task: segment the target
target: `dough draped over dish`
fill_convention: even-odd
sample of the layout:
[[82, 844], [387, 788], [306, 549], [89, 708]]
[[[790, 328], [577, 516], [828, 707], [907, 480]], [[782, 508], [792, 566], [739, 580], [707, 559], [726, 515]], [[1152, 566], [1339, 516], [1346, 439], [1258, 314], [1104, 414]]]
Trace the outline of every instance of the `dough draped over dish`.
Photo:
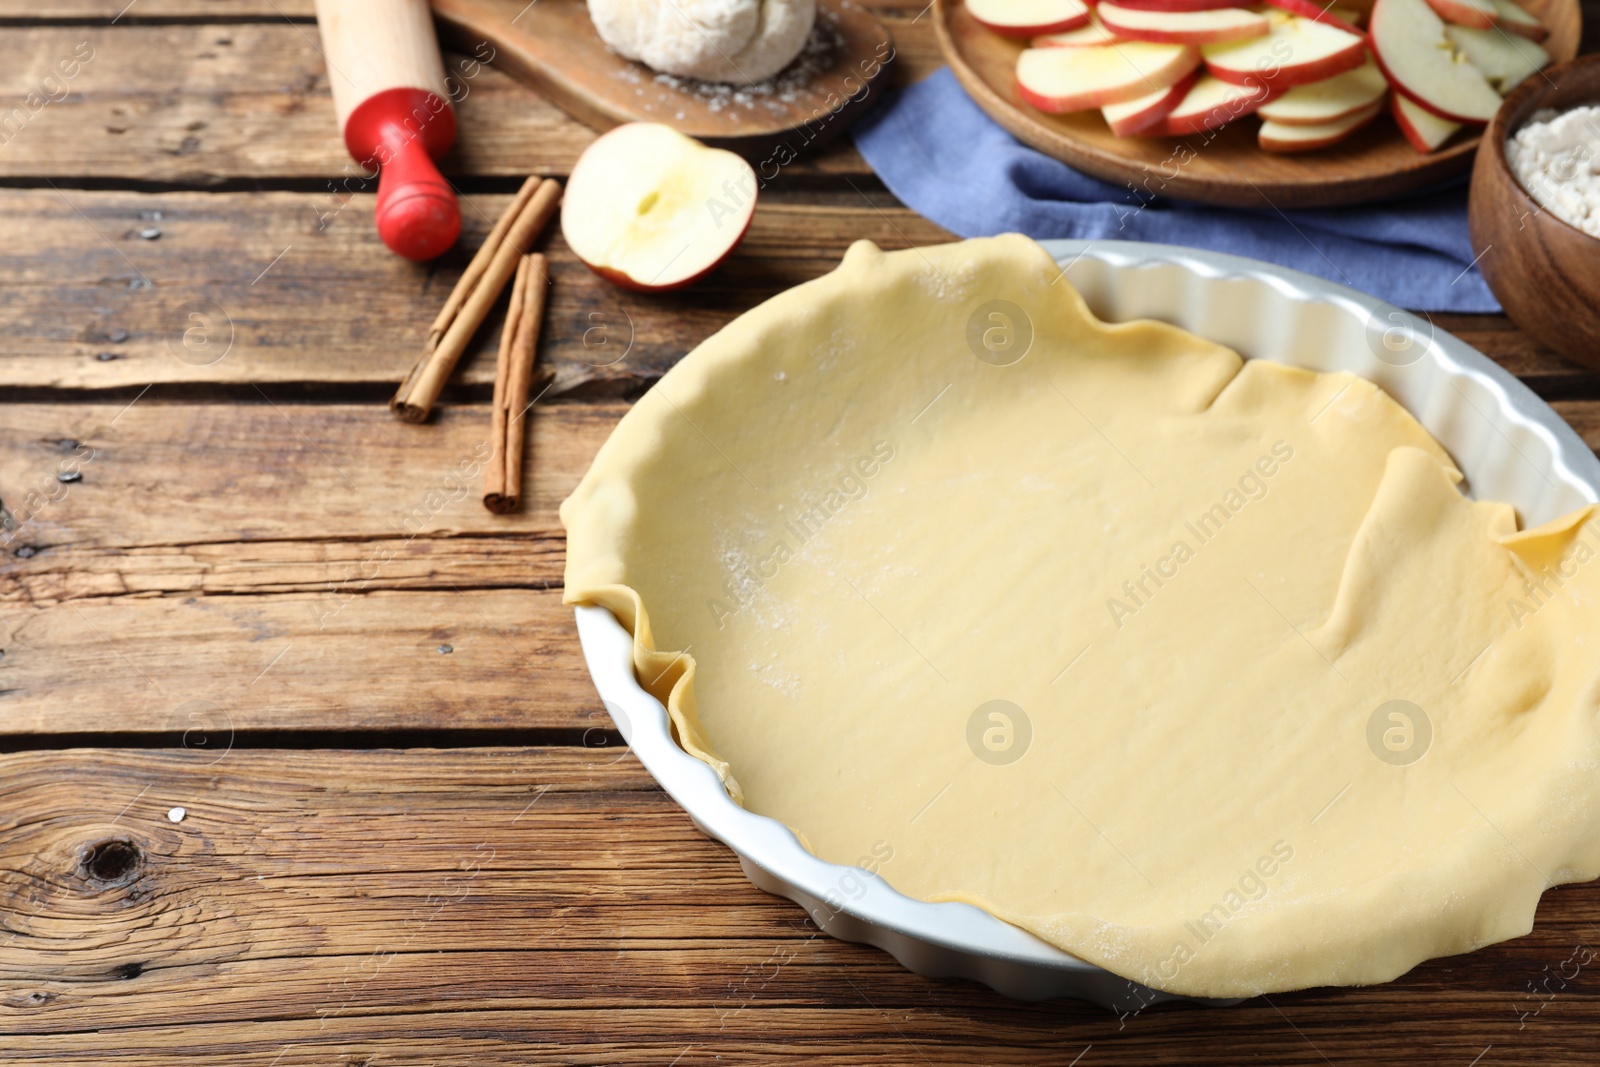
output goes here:
[[633, 634], [640, 682], [667, 705], [679, 743], [717, 770], [737, 801], [794, 829], [817, 856], [846, 865], [873, 855], [881, 878], [919, 900], [970, 902], [1082, 958], [1160, 989], [1210, 998], [1389, 980], [1424, 960], [1525, 934], [1545, 888], [1600, 875], [1600, 533], [1591, 508], [1526, 531], [1510, 505], [1466, 498], [1454, 461], [1406, 410], [1368, 380], [1258, 361], [1163, 323], [1100, 323], [1038, 244], [1010, 236], [890, 253], [858, 242], [835, 272], [782, 294], [734, 321], [679, 363], [627, 414], [561, 512], [569, 537], [565, 600], [607, 606]]

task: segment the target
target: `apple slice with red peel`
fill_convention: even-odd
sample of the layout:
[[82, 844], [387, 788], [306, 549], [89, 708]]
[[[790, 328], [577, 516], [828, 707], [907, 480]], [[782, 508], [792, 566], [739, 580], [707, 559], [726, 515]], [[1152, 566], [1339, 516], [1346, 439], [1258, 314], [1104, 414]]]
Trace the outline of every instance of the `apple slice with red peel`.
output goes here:
[[1169, 12], [1191, 12], [1239, 7], [1239, 0], [1118, 0], [1119, 6], [1139, 10]]
[[995, 33], [1010, 37], [1030, 37], [1075, 29], [1088, 24], [1090, 11], [1088, 5], [1081, 0], [967, 0], [967, 9], [973, 18]]
[[1091, 11], [1089, 21], [1079, 28], [1063, 32], [1038, 36], [1032, 39], [1031, 48], [1073, 48], [1090, 47], [1114, 43], [1122, 39], [1103, 25], [1095, 14]]
[[1538, 18], [1511, 0], [1492, 0], [1496, 9], [1498, 27], [1510, 33], [1520, 35], [1536, 42], [1544, 40], [1549, 33]]
[[1171, 85], [1196, 69], [1199, 63], [1199, 52], [1190, 46], [1139, 42], [1127, 42], [1087, 48], [1041, 48], [1024, 50], [1017, 59], [1018, 93], [1025, 102], [1042, 111], [1058, 114], [1129, 101]]
[[1270, 9], [1267, 13], [1272, 25], [1271, 33], [1254, 39], [1204, 46], [1203, 53], [1208, 72], [1219, 79], [1238, 84], [1250, 84], [1264, 81], [1280, 89], [1324, 80], [1361, 66], [1365, 59], [1366, 41], [1360, 32], [1337, 25], [1330, 19], [1317, 20]]
[[1355, 24], [1358, 18], [1355, 12], [1310, 0], [1265, 0], [1268, 6], [1289, 14], [1318, 21], [1328, 22], [1348, 32], [1357, 34], [1361, 32]]
[[1428, 154], [1434, 151], [1447, 141], [1452, 135], [1461, 129], [1463, 125], [1436, 116], [1400, 93], [1391, 95], [1391, 110], [1397, 125], [1408, 142], [1419, 153]]
[[1258, 143], [1263, 150], [1278, 153], [1300, 152], [1323, 148], [1343, 140], [1368, 124], [1382, 111], [1383, 105], [1381, 99], [1335, 121], [1317, 125], [1287, 125], [1271, 121], [1264, 121], [1258, 134]]
[[1396, 90], [1439, 117], [1467, 124], [1485, 125], [1499, 108], [1501, 98], [1483, 74], [1454, 48], [1445, 33], [1445, 24], [1425, 0], [1376, 0], [1370, 22], [1370, 37], [1376, 61]]
[[583, 151], [571, 171], [563, 197], [561, 225], [566, 242], [577, 257], [599, 275], [623, 287], [646, 291], [669, 290], [690, 284], [715, 268], [739, 244], [754, 214], [757, 178], [749, 163], [731, 151], [710, 148], [666, 126], [652, 123], [629, 123], [602, 134]]
[[1102, 108], [1102, 113], [1114, 135], [1121, 137], [1135, 136], [1149, 132], [1159, 125], [1186, 96], [1199, 76], [1197, 69], [1173, 85], [1128, 102], [1108, 105]]
[[1388, 81], [1370, 58], [1363, 66], [1323, 81], [1294, 87], [1260, 108], [1259, 113], [1263, 121], [1289, 126], [1320, 126], [1336, 122], [1381, 103], [1388, 90]]
[[1445, 34], [1469, 63], [1479, 69], [1494, 88], [1504, 96], [1528, 77], [1549, 64], [1552, 58], [1542, 46], [1527, 38], [1502, 32], [1500, 28], [1480, 30], [1457, 25], [1446, 25]]
[[1184, 99], [1169, 113], [1161, 125], [1160, 132], [1170, 136], [1181, 136], [1214, 129], [1236, 119], [1250, 114], [1278, 95], [1277, 91], [1259, 81], [1252, 85], [1242, 85], [1223, 81], [1208, 74], [1199, 77]]
[[1458, 25], [1481, 29], [1488, 29], [1498, 21], [1498, 13], [1491, 0], [1426, 0], [1442, 20]]
[[1269, 32], [1269, 22], [1265, 16], [1243, 8], [1230, 8], [1193, 12], [1159, 12], [1128, 8], [1104, 0], [1096, 8], [1101, 22], [1119, 37], [1130, 40], [1201, 45], [1257, 37]]

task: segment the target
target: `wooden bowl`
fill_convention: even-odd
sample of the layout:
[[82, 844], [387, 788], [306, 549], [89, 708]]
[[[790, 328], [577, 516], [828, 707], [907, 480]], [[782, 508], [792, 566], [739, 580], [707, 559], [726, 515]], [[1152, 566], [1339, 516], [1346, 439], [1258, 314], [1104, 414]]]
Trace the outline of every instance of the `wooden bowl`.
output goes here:
[[1505, 147], [1508, 139], [1540, 108], [1566, 109], [1574, 106], [1600, 104], [1600, 55], [1589, 55], [1533, 76], [1509, 95], [1485, 131], [1471, 179], [1469, 213], [1471, 241], [1487, 284], [1517, 325], [1554, 350], [1585, 366], [1600, 370], [1600, 240], [1581, 231], [1546, 210], [1525, 191], [1510, 168]]
[[[1318, 151], [1277, 155], [1258, 148], [1258, 120], [1250, 118], [1228, 124], [1214, 137], [1200, 134], [1183, 137], [1114, 137], [1098, 110], [1056, 115], [1038, 111], [1022, 101], [1016, 87], [1015, 64], [1026, 42], [994, 34], [971, 17], [964, 0], [934, 0], [933, 20], [940, 47], [956, 77], [971, 98], [999, 124], [1024, 143], [1079, 170], [1128, 189], [1129, 204], [1153, 195], [1208, 203], [1270, 209], [1325, 207], [1399, 196], [1433, 186], [1468, 169], [1479, 139], [1475, 130], [1465, 128], [1433, 154], [1421, 155], [1409, 146], [1387, 112], [1343, 142]], [[1578, 51], [1583, 23], [1579, 0], [1521, 0], [1550, 31], [1543, 44], [1557, 63], [1572, 59]], [[1370, 8], [1370, 0], [1359, 0], [1355, 6]]]

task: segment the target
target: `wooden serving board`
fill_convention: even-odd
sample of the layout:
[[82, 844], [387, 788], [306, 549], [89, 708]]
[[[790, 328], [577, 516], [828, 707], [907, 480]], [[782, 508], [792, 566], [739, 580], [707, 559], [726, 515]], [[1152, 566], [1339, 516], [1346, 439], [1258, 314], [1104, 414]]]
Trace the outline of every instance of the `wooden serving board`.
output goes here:
[[609, 50], [594, 31], [584, 0], [431, 0], [444, 39], [466, 53], [485, 59], [530, 85], [577, 119], [601, 131], [629, 121], [662, 122], [709, 144], [737, 151], [754, 162], [783, 166], [801, 151], [823, 145], [843, 132], [875, 100], [895, 51], [889, 31], [877, 18], [851, 0], [817, 0], [817, 23], [802, 56], [768, 82], [748, 89], [664, 76]]
[[[1152, 195], [1234, 206], [1277, 208], [1302, 208], [1357, 203], [1414, 192], [1469, 169], [1479, 137], [1465, 129], [1438, 151], [1423, 156], [1409, 146], [1387, 113], [1346, 140], [1324, 149], [1288, 155], [1264, 152], [1257, 144], [1259, 121], [1251, 116], [1234, 122], [1212, 136], [1117, 138], [1097, 110], [1057, 115], [1041, 112], [1023, 103], [1016, 90], [1015, 63], [1027, 42], [1001, 37], [972, 19], [963, 0], [935, 0], [935, 27], [940, 46], [964, 89], [993, 119], [1025, 143], [1096, 177], [1129, 187], [1130, 204], [1148, 200]], [[1542, 43], [1557, 64], [1576, 56], [1582, 31], [1579, 0], [1525, 0], [1524, 6], [1540, 17], [1550, 34]]]

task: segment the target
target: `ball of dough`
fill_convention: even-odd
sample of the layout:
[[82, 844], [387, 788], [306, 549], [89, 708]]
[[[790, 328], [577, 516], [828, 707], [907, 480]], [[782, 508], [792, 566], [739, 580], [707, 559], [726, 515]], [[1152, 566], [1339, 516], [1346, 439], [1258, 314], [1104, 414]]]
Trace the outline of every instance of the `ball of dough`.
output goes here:
[[802, 50], [815, 20], [815, 0], [587, 0], [590, 16], [602, 40], [615, 51], [661, 72], [709, 81], [750, 85], [764, 80], [786, 67]]

